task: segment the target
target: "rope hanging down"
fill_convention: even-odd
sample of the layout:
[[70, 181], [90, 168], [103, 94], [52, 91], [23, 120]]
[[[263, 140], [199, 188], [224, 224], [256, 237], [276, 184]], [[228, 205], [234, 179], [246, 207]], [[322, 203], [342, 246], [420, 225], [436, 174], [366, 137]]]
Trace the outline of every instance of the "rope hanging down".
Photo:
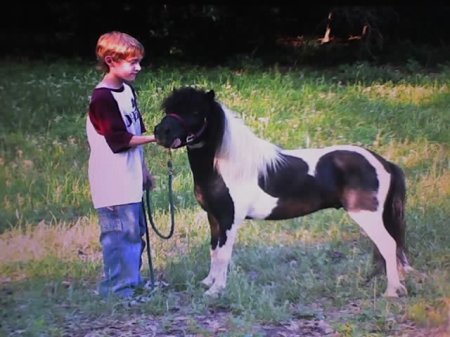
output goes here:
[[143, 212], [145, 229], [146, 241], [146, 246], [149, 268], [151, 287], [151, 291], [153, 291], [155, 287], [155, 280], [152, 260], [148, 226], [147, 221], [147, 214], [152, 228], [157, 235], [161, 238], [167, 240], [173, 236], [175, 226], [174, 211], [175, 208], [173, 200], [173, 190], [172, 186], [173, 176], [173, 168], [171, 158], [171, 153], [169, 149], [170, 158], [167, 163], [168, 171], [168, 187], [169, 207], [171, 223], [170, 231], [167, 235], [163, 235], [158, 229], [155, 223], [152, 215], [152, 211], [150, 193], [149, 189], [146, 190], [145, 197], [145, 203], [143, 197], [142, 204]]

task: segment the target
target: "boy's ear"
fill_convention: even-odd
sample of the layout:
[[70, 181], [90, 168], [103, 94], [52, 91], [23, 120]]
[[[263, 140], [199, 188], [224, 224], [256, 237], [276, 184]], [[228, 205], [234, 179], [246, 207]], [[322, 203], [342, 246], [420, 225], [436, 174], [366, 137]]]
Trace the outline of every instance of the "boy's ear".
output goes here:
[[109, 66], [112, 64], [113, 60], [112, 56], [107, 56], [104, 58], [104, 62]]
[[211, 100], [213, 100], [215, 98], [215, 94], [214, 90], [211, 90], [206, 93], [206, 97]]

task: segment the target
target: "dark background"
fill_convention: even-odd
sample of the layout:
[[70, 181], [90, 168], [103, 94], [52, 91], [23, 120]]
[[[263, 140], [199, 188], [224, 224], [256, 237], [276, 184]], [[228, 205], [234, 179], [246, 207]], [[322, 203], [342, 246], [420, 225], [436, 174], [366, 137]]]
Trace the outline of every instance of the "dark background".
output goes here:
[[[95, 61], [94, 48], [99, 35], [110, 30], [124, 31], [138, 38], [145, 45], [147, 54], [143, 61], [154, 64], [181, 63], [211, 66], [221, 64], [228, 65], [250, 59], [265, 64], [277, 64], [296, 65], [305, 64], [328, 65], [358, 61], [401, 63], [413, 61], [431, 67], [438, 63], [448, 62], [450, 54], [450, 5], [438, 4], [423, 6], [401, 4], [392, 6], [320, 5], [309, 5], [299, 1], [291, 3], [242, 3], [238, 5], [228, 5], [221, 3], [202, 4], [158, 3], [147, 1], [95, 1], [83, 2], [47, 0], [30, 3], [21, 0], [10, 2], [7, 9], [3, 8], [0, 23], [0, 57], [24, 60], [72, 58]], [[324, 36], [328, 24], [330, 25], [332, 41], [322, 44], [319, 39]], [[368, 33], [362, 37], [363, 25], [368, 26]], [[327, 19], [332, 12], [332, 20]]]

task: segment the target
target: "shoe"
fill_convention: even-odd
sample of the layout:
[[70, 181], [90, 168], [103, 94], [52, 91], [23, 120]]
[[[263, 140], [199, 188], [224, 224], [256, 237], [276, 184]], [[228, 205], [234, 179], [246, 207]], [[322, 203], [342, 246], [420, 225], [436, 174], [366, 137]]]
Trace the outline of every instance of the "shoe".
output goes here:
[[100, 296], [100, 295], [99, 291], [94, 289], [91, 289], [87, 291], [95, 296]]
[[128, 307], [130, 307], [145, 303], [151, 301], [152, 296], [153, 292], [150, 292], [152, 293], [139, 295], [134, 296], [130, 299], [129, 299], [127, 303]]
[[147, 290], [152, 290], [157, 287], [157, 281], [151, 282], [153, 281], [149, 280], [144, 283], [143, 288]]
[[151, 280], [147, 280], [142, 287], [147, 290], [151, 290], [153, 291], [158, 288], [164, 288], [169, 286], [169, 283], [162, 281], [155, 281], [154, 280], [153, 285]]

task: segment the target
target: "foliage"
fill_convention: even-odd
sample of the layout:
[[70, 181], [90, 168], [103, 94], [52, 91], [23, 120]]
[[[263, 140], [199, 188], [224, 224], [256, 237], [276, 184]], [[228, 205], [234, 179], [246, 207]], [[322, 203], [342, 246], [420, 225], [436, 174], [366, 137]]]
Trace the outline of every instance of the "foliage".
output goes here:
[[[59, 57], [93, 59], [95, 44], [100, 34], [112, 30], [123, 30], [139, 38], [147, 48], [153, 62], [162, 63], [187, 62], [199, 65], [211, 65], [224, 64], [242, 55], [256, 57], [266, 64], [285, 63], [332, 65], [367, 60], [380, 62], [394, 55], [403, 62], [409, 57], [431, 66], [437, 62], [446, 62], [450, 53], [447, 47], [450, 35], [447, 19], [450, 13], [450, 7], [444, 4], [432, 6], [333, 6], [329, 4], [304, 4], [300, 2], [284, 3], [188, 3], [184, 4], [167, 2], [131, 1], [115, 2], [106, 7], [102, 1], [76, 2], [65, 0], [48, 0], [30, 3], [18, 0], [11, 3], [0, 30], [0, 55], [4, 57], [40, 59], [44, 57], [53, 61]], [[317, 41], [324, 36], [330, 12], [332, 14], [331, 35], [342, 42], [323, 45]], [[298, 39], [303, 42], [293, 48], [280, 46], [279, 39]], [[359, 41], [364, 25], [370, 28], [366, 38]], [[440, 53], [435, 52], [436, 47], [440, 48]]]

